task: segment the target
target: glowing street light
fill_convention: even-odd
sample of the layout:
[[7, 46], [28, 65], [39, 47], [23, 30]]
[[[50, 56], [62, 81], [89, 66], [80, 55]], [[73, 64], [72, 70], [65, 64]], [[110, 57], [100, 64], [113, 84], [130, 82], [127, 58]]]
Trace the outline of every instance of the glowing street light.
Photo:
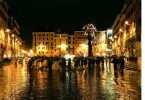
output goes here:
[[127, 21], [125, 21], [125, 25], [129, 25], [129, 22]]
[[120, 28], [119, 31], [122, 32], [124, 31]]
[[6, 29], [6, 32], [10, 33], [10, 29]]

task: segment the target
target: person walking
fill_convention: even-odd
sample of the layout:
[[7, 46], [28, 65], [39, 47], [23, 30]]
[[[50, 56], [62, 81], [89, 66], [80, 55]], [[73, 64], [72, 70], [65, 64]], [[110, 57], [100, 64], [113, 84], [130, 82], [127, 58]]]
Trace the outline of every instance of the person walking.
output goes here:
[[68, 71], [71, 71], [71, 59], [69, 57], [68, 62]]
[[124, 69], [124, 64], [125, 62], [123, 57], [121, 56], [119, 60], [120, 64], [120, 68], [122, 72]]
[[98, 55], [96, 58], [96, 65], [99, 66], [100, 66], [100, 57]]
[[117, 56], [114, 56], [112, 63], [114, 64], [114, 71], [116, 71], [117, 70], [118, 60]]

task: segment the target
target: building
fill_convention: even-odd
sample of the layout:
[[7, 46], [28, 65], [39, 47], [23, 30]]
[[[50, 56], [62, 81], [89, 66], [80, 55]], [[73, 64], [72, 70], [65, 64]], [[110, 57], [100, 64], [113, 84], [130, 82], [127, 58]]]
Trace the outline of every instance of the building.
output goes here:
[[54, 48], [55, 52], [54, 50], [54, 56], [60, 55], [64, 55], [68, 53], [67, 51], [68, 49], [68, 34], [64, 33], [65, 34], [57, 33], [56, 32], [54, 39], [55, 40], [54, 43]]
[[94, 56], [98, 56], [97, 55], [101, 56], [105, 56], [107, 52], [107, 41], [106, 43], [107, 40], [106, 35], [106, 31], [97, 31], [95, 35], [96, 39], [96, 44], [94, 44], [92, 48], [93, 48], [92, 51]]
[[[112, 54], [112, 45], [111, 47], [109, 43], [106, 42], [110, 39], [109, 38], [113, 37], [112, 36], [111, 33], [108, 33], [112, 31], [110, 29], [102, 31], [97, 31], [95, 34], [95, 44], [92, 44], [92, 52], [93, 56], [98, 56], [96, 55], [103, 56], [104, 56], [108, 54]], [[84, 35], [84, 31], [75, 31], [74, 36], [74, 45], [75, 49], [74, 47], [75, 55], [78, 56], [87, 56], [88, 54], [88, 45], [87, 41], [88, 41], [86, 36]]]
[[106, 51], [107, 55], [113, 55], [112, 46], [112, 42], [113, 32], [114, 31], [110, 28], [106, 30], [106, 36], [107, 50]]
[[67, 53], [68, 45], [68, 34], [64, 33], [48, 32], [33, 32], [33, 46], [34, 56], [52, 56], [65, 55]]
[[19, 35], [20, 35], [19, 30], [20, 28], [16, 20], [17, 19], [15, 19], [11, 16], [8, 14], [9, 7], [6, 1], [4, 0], [0, 0], [0, 61], [1, 61], [5, 58], [17, 57], [21, 56], [21, 51], [23, 48], [22, 44], [23, 42]]
[[5, 54], [4, 54], [6, 49], [7, 43], [6, 39], [7, 41], [6, 37], [7, 38], [6, 28], [7, 30], [8, 27], [8, 23], [7, 22], [9, 18], [8, 11], [8, 5], [6, 1], [2, 0], [0, 0], [0, 62], [2, 60]]
[[[75, 31], [73, 36], [67, 33], [53, 32], [33, 32], [33, 46], [34, 56], [63, 56], [67, 54], [69, 54], [77, 56], [87, 56], [88, 54], [88, 49], [87, 38], [84, 34], [84, 31]], [[110, 44], [107, 44], [107, 40], [108, 42], [110, 38], [111, 40], [112, 34], [111, 34], [112, 32], [109, 28], [108, 30], [102, 31], [97, 31], [95, 35], [96, 40], [95, 41], [96, 43], [92, 45], [92, 52], [95, 57], [97, 55], [104, 56], [109, 53], [112, 54], [112, 46], [111, 48]], [[109, 50], [111, 51], [106, 51]], [[110, 43], [109, 41], [108, 43]]]
[[33, 32], [33, 47], [34, 55], [37, 56], [53, 56], [54, 50], [54, 38], [55, 32]]
[[86, 36], [84, 35], [84, 31], [75, 31], [74, 34], [74, 54], [77, 56], [86, 56], [88, 51], [87, 42]]
[[112, 26], [113, 32], [113, 50], [114, 54], [118, 55], [119, 56], [125, 56], [130, 59], [138, 58], [137, 59], [140, 63], [141, 59], [141, 0], [126, 0], [124, 6], [121, 11], [117, 16]]
[[24, 43], [20, 36], [20, 31], [19, 33], [20, 28], [15, 18], [11, 16], [10, 15], [9, 22], [8, 23], [9, 27], [7, 31], [9, 35], [10, 40], [9, 38], [10, 43], [8, 42], [10, 44], [8, 48], [8, 50], [9, 54], [13, 57], [20, 57], [22, 52], [20, 51], [24, 50], [23, 46], [24, 44], [22, 43]]
[[70, 54], [74, 54], [74, 35], [68, 35], [68, 53]]

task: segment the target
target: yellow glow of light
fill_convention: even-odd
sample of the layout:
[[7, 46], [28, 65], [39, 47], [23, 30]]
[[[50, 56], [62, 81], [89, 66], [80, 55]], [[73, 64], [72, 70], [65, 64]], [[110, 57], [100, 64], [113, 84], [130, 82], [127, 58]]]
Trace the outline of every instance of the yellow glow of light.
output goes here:
[[12, 34], [12, 37], [14, 37], [14, 34]]
[[11, 29], [6, 29], [6, 33], [7, 31], [9, 34], [10, 30]]
[[30, 54], [32, 57], [34, 53], [33, 50], [30, 50]]
[[22, 53], [28, 53], [24, 50], [21, 50]]
[[120, 27], [119, 31], [122, 32], [123, 31]]
[[62, 50], [66, 49], [67, 47], [67, 45], [65, 44], [61, 44], [60, 46]]
[[114, 38], [116, 39], [117, 37], [115, 34]]
[[87, 47], [87, 46], [88, 45], [84, 44], [79, 45], [84, 49], [88, 48]]
[[42, 45], [38, 45], [36, 48], [37, 52], [47, 52], [46, 46], [41, 44]]
[[127, 21], [124, 22], [126, 23], [124, 24], [129, 25], [129, 22]]
[[2, 30], [0, 30], [0, 39], [4, 40], [5, 36], [4, 31]]
[[106, 48], [106, 44], [101, 44], [102, 49], [105, 49]]

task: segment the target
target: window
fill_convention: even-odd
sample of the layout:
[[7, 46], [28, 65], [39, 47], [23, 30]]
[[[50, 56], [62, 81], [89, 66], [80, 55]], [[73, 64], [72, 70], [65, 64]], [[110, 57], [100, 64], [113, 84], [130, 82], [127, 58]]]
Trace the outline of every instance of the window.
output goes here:
[[41, 38], [38, 39], [41, 40]]
[[39, 44], [40, 46], [40, 41]]
[[46, 42], [46, 45], [50, 44], [48, 43], [50, 42]]
[[44, 41], [44, 38], [43, 39]]
[[43, 43], [44, 45], [44, 42]]
[[53, 46], [53, 43], [51, 41], [51, 46]]
[[71, 44], [71, 41], [68, 41], [68, 44]]
[[41, 36], [41, 34], [38, 35]]
[[53, 49], [53, 47], [50, 48]]
[[61, 38], [60, 41], [61, 43]]

